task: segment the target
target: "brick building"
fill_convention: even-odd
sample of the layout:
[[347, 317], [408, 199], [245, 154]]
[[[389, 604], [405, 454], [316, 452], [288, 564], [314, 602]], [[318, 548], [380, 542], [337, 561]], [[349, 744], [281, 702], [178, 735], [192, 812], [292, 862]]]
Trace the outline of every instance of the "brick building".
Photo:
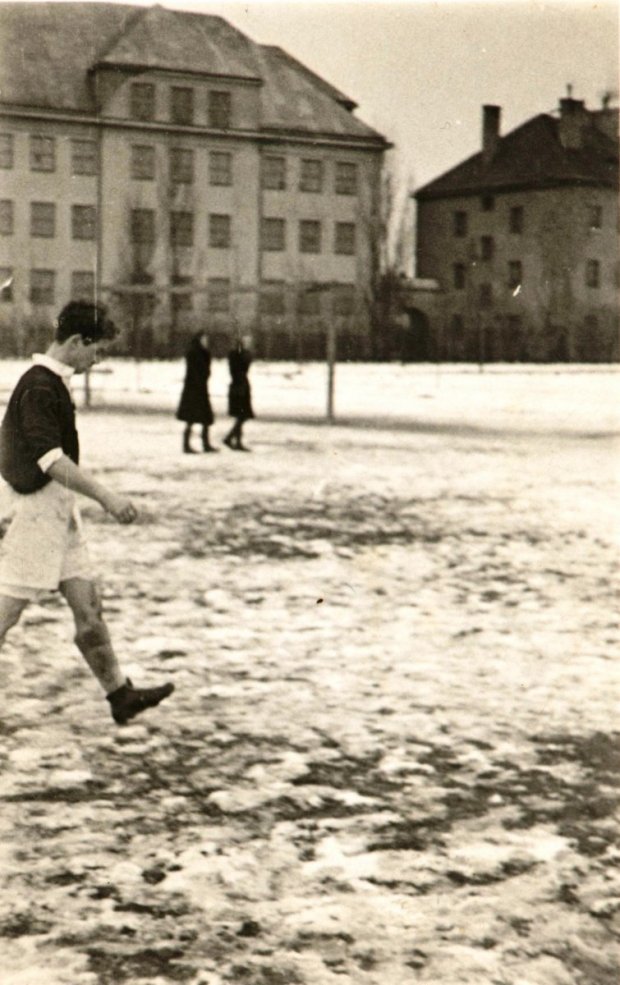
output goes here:
[[190, 331], [207, 327], [217, 353], [237, 330], [253, 330], [259, 356], [323, 356], [327, 323], [336, 321], [344, 350], [366, 353], [369, 345], [367, 299], [385, 139], [354, 116], [354, 102], [279, 48], [257, 44], [219, 17], [150, 7], [97, 3], [2, 3], [0, 7], [0, 313], [4, 353], [26, 351], [62, 305], [72, 297], [100, 297], [112, 304], [126, 327], [125, 350], [143, 356], [177, 354]]
[[599, 110], [588, 110], [581, 100], [561, 98], [558, 115], [539, 114], [503, 137], [500, 133], [500, 107], [483, 106], [482, 151], [415, 192], [417, 208], [416, 275], [436, 280], [439, 290], [430, 296], [411, 290], [408, 299], [414, 328], [419, 332], [418, 350], [443, 359], [616, 361], [620, 355], [618, 334], [619, 274], [618, 223], [618, 110], [605, 103]]

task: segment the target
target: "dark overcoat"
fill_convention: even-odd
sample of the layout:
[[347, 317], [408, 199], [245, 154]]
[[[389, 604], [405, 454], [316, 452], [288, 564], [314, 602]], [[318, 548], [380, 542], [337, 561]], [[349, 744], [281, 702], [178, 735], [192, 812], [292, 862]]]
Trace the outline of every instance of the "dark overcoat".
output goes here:
[[197, 423], [205, 425], [213, 424], [214, 418], [208, 392], [208, 382], [210, 374], [211, 360], [210, 352], [201, 343], [199, 337], [195, 337], [192, 341], [186, 354], [186, 373], [180, 400], [176, 415], [178, 419], [190, 424]]
[[254, 417], [251, 398], [251, 388], [248, 378], [248, 374], [252, 359], [249, 351], [241, 347], [237, 347], [230, 352], [228, 357], [231, 380], [228, 396], [228, 407], [230, 416], [242, 421], [247, 420]]

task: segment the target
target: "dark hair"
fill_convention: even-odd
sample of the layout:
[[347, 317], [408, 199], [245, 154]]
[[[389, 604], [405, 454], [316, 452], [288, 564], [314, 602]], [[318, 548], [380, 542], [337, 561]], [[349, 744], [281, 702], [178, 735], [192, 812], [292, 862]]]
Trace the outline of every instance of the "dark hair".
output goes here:
[[86, 344], [97, 342], [103, 339], [114, 339], [118, 333], [117, 327], [107, 315], [107, 310], [103, 305], [80, 301], [72, 301], [65, 306], [58, 316], [56, 326], [56, 340], [61, 343], [74, 335], [80, 335]]

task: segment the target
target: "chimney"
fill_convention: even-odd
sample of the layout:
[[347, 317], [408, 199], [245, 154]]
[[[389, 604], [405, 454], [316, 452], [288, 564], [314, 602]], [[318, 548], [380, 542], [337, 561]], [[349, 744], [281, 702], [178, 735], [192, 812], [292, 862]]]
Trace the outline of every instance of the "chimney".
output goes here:
[[483, 105], [482, 146], [482, 150], [484, 163], [488, 165], [492, 161], [498, 146], [500, 138], [500, 125], [501, 107], [494, 105]]
[[564, 149], [575, 150], [582, 146], [583, 138], [582, 130], [588, 121], [588, 114], [583, 100], [575, 100], [569, 93], [567, 97], [560, 99], [559, 139]]

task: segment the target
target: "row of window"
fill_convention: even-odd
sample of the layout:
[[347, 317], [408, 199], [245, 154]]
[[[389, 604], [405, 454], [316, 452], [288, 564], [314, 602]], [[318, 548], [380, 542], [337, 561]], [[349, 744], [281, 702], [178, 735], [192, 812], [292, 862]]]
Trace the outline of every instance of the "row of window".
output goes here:
[[[187, 86], [172, 85], [168, 91], [168, 120], [178, 125], [193, 125], [195, 118], [196, 103], [194, 88]], [[153, 122], [157, 119], [156, 88], [153, 83], [132, 83], [129, 89], [129, 114], [132, 119], [143, 122]], [[231, 92], [224, 90], [209, 90], [207, 94], [206, 111], [207, 126], [218, 129], [228, 129], [232, 126], [233, 109]]]
[[[54, 238], [56, 234], [56, 204], [48, 202], [30, 202], [30, 233], [31, 237]], [[96, 207], [89, 205], [71, 205], [71, 234], [73, 239], [80, 240], [95, 240], [97, 231], [96, 214]], [[5, 236], [13, 235], [15, 228], [15, 209], [13, 200], [3, 199], [0, 203], [0, 235]]]
[[[96, 175], [98, 171], [98, 153], [96, 140], [74, 139], [71, 143], [71, 170], [73, 175]], [[56, 138], [30, 135], [30, 167], [32, 171], [52, 172], [56, 170]], [[169, 149], [169, 178], [173, 184], [193, 184], [195, 171], [195, 154], [192, 148], [173, 148]], [[154, 145], [137, 144], [131, 146], [130, 175], [134, 180], [156, 180], [156, 149]], [[300, 161], [298, 188], [302, 192], [321, 193], [326, 186], [326, 162], [318, 158], [305, 158]], [[261, 180], [263, 188], [273, 190], [285, 190], [287, 186], [287, 158], [277, 155], [267, 155], [262, 159]], [[210, 151], [208, 159], [209, 173], [209, 184], [221, 186], [233, 185], [233, 154], [226, 151]], [[335, 161], [333, 177], [334, 194], [355, 196], [358, 189], [358, 168], [356, 163], [348, 161]], [[14, 134], [0, 134], [0, 168], [13, 169], [15, 160]]]
[[[47, 269], [31, 269], [29, 276], [29, 299], [32, 304], [50, 305], [55, 303], [56, 271]], [[259, 296], [259, 309], [262, 314], [273, 316], [282, 316], [287, 314], [289, 289], [283, 281], [264, 281], [264, 289]], [[209, 311], [215, 313], [230, 312], [233, 291], [230, 278], [214, 277], [208, 280], [206, 296]], [[295, 310], [299, 315], [318, 316], [325, 312], [322, 300], [326, 293], [315, 286], [306, 286], [295, 291]], [[331, 292], [331, 310], [334, 315], [343, 316], [353, 315], [355, 308], [355, 286], [351, 284], [341, 284]], [[71, 275], [71, 297], [76, 300], [93, 300], [95, 292], [95, 277], [93, 271], [74, 271]], [[176, 278], [176, 284], [180, 289], [171, 293], [171, 307], [176, 312], [191, 310], [194, 305], [190, 278]], [[14, 278], [12, 268], [0, 268], [0, 301], [11, 303], [14, 299]], [[145, 306], [154, 308], [155, 302], [154, 296], [147, 293], [142, 296]]]
[[[601, 285], [601, 262], [594, 259], [587, 259], [585, 265], [585, 286], [598, 289]], [[519, 287], [523, 284], [523, 266], [521, 261], [513, 260], [507, 263], [507, 286], [512, 289]], [[455, 289], [460, 290], [465, 289], [467, 285], [467, 266], [462, 263], [454, 263], [453, 268], [453, 285]]]
[[[519, 235], [524, 232], [525, 224], [525, 211], [523, 206], [512, 206], [508, 213], [508, 233]], [[468, 235], [469, 219], [467, 211], [463, 210], [455, 210], [452, 216], [452, 228], [454, 237], [464, 237]], [[603, 225], [603, 209], [601, 205], [589, 203], [586, 207], [586, 219], [587, 227], [592, 230], [600, 230]], [[484, 209], [485, 198], [492, 199], [494, 209], [494, 196], [482, 196], [483, 210], [489, 211], [491, 209]], [[492, 239], [492, 237], [482, 237], [482, 241]]]
[[[130, 241], [135, 244], [155, 244], [157, 236], [157, 222], [155, 210], [147, 209], [133, 209], [130, 218]], [[194, 245], [194, 213], [173, 210], [170, 214], [169, 236], [171, 245], [190, 247]], [[301, 253], [320, 254], [323, 250], [323, 223], [318, 220], [298, 220], [298, 248]], [[284, 251], [286, 247], [286, 220], [279, 218], [262, 218], [261, 223], [261, 249], [265, 251]], [[356, 255], [356, 224], [348, 222], [334, 222], [333, 252], [342, 255]], [[227, 248], [231, 246], [231, 215], [211, 214], [209, 218], [209, 244], [215, 248]]]

